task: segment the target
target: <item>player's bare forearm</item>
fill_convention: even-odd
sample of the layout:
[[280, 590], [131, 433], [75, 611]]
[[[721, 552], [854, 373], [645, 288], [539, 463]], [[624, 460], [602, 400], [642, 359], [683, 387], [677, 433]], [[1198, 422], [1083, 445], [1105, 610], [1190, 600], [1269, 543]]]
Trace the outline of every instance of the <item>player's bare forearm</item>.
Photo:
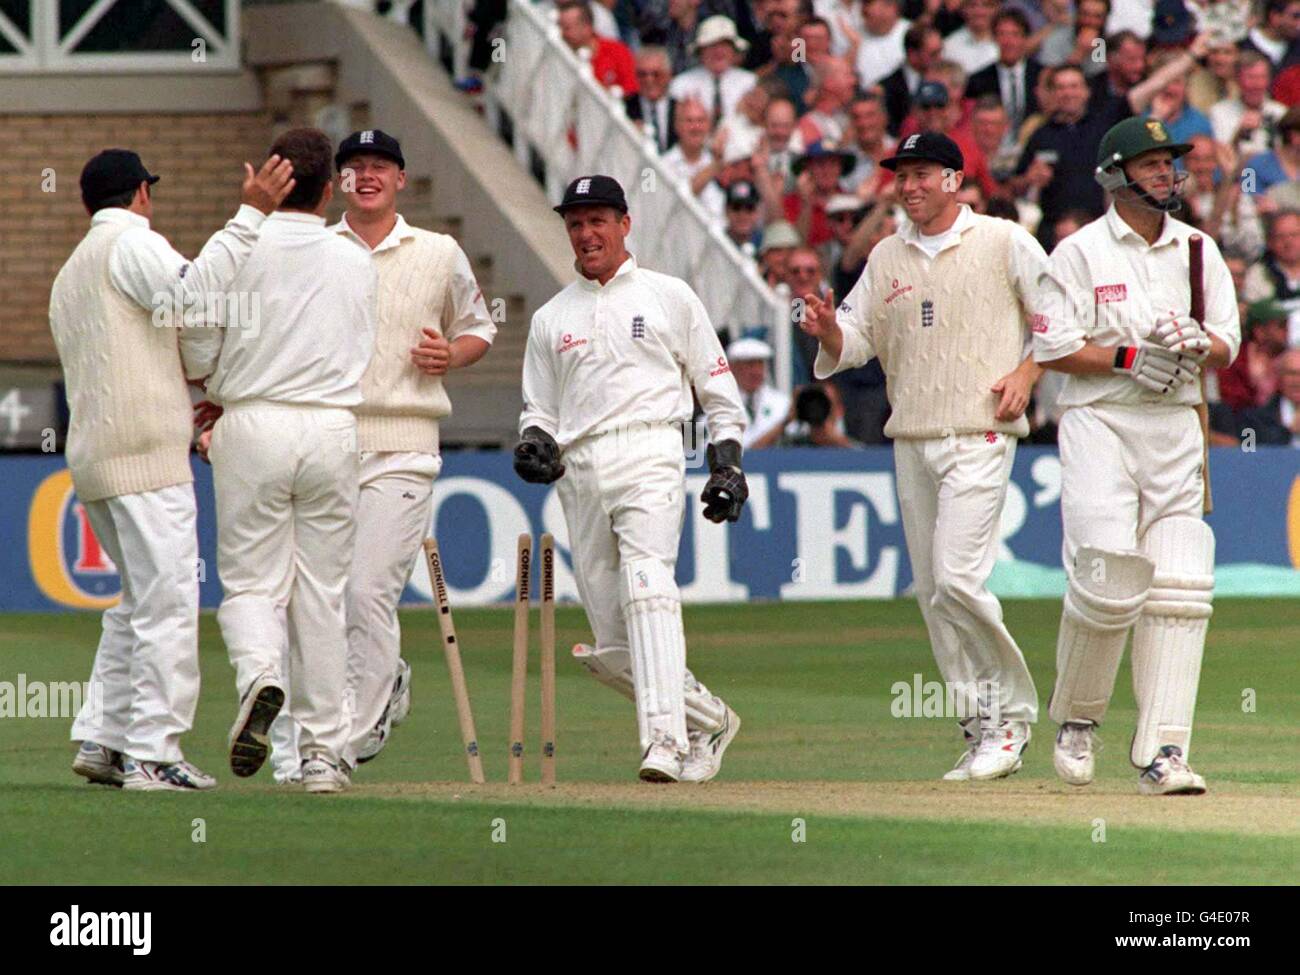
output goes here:
[[1227, 344], [1220, 338], [1207, 331], [1211, 340], [1211, 346], [1209, 354], [1206, 359], [1204, 365], [1208, 367], [1219, 368], [1224, 368], [1231, 364], [1231, 353]]
[[490, 349], [490, 343], [480, 337], [471, 335], [463, 335], [452, 341], [450, 349], [449, 369], [458, 369], [472, 365], [484, 357]]
[[824, 333], [818, 336], [818, 340], [821, 350], [825, 352], [827, 356], [837, 363], [841, 360], [843, 352], [843, 334], [838, 325], [833, 323]]

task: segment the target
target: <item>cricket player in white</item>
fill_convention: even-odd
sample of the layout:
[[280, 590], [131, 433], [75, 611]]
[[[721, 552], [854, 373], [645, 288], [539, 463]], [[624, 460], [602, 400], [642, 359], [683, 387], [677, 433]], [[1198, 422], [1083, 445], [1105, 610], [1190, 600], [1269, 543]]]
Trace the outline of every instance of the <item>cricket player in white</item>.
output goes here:
[[1037, 713], [1037, 693], [1020, 649], [1003, 623], [1000, 603], [985, 587], [996, 560], [1000, 519], [1018, 438], [1029, 433], [1025, 413], [1032, 387], [1041, 372], [1028, 354], [1028, 320], [1039, 313], [1040, 278], [1047, 272], [1047, 257], [1033, 237], [1013, 222], [977, 215], [955, 200], [963, 178], [961, 150], [946, 135], [927, 133], [909, 137], [883, 166], [896, 172], [900, 197], [910, 220], [873, 250], [863, 274], [842, 306], [809, 293], [802, 328], [821, 343], [814, 367], [818, 379], [880, 358], [893, 411], [884, 432], [894, 439], [897, 489], [917, 596], [938, 665], [960, 720], [967, 747], [945, 780], [992, 780], [1018, 771]]
[[410, 667], [401, 658], [397, 605], [430, 527], [433, 482], [441, 468], [438, 421], [453, 409], [442, 379], [450, 370], [468, 367], [488, 353], [496, 331], [467, 257], [452, 237], [409, 226], [396, 209], [396, 196], [407, 184], [399, 141], [378, 129], [353, 133], [341, 145], [335, 160], [348, 202], [345, 217], [330, 229], [369, 251], [378, 272], [377, 349], [362, 380], [363, 403], [357, 410], [361, 473], [356, 548], [347, 588], [348, 642], [348, 695], [354, 712], [348, 763], [370, 761], [386, 743], [393, 727], [410, 709]]
[[225, 292], [251, 252], [266, 216], [292, 187], [291, 164], [272, 156], [256, 175], [247, 163], [239, 212], [210, 239], [197, 259], [190, 263], [150, 227], [153, 177], [130, 150], [108, 149], [91, 158], [81, 173], [82, 200], [92, 217], [90, 229], [59, 272], [50, 295], [50, 324], [63, 369], [71, 415], [66, 457], [75, 489], [98, 540], [118, 568], [122, 583], [121, 602], [106, 611], [91, 677], [92, 692], [75, 720], [70, 737], [81, 744], [72, 769], [89, 780], [133, 790], [195, 790], [215, 787], [215, 780], [184, 760], [179, 739], [192, 725], [199, 689], [196, 513], [189, 456], [193, 422], [181, 354], [198, 330], [181, 327], [214, 295]]
[[[440, 471], [439, 420], [452, 410], [442, 379], [450, 370], [468, 367], [487, 354], [496, 331], [467, 257], [452, 237], [409, 226], [397, 210], [397, 194], [405, 188], [404, 158], [399, 140], [381, 130], [361, 130], [344, 138], [334, 158], [347, 203], [345, 217], [329, 229], [371, 253], [379, 277], [375, 353], [362, 380], [363, 404], [357, 409], [360, 458], [360, 490], [356, 514], [356, 545], [347, 585], [348, 651], [346, 705], [352, 720], [345, 762], [351, 766], [373, 760], [410, 710], [412, 669], [402, 658], [397, 605], [430, 527], [433, 482]], [[271, 730], [274, 779], [281, 783], [299, 781], [298, 731], [288, 711], [282, 710]]]
[[1045, 367], [1068, 374], [1058, 404], [1065, 409], [1059, 428], [1062, 480], [1063, 556], [1068, 582], [1057, 647], [1057, 680], [1048, 711], [1060, 725], [1053, 762], [1064, 781], [1081, 786], [1094, 779], [1095, 730], [1104, 720], [1129, 629], [1134, 628], [1131, 663], [1139, 719], [1130, 752], [1143, 794], [1202, 793], [1206, 783], [1187, 764], [1202, 654], [1212, 607], [1215, 537], [1203, 518], [1203, 438], [1194, 406], [1202, 400], [1197, 379], [1202, 366], [1227, 367], [1241, 346], [1238, 313], [1231, 276], [1213, 240], [1204, 238], [1205, 322], [1191, 319], [1188, 242], [1195, 229], [1173, 218], [1182, 177], [1173, 162], [1192, 147], [1173, 143], [1161, 122], [1135, 116], [1110, 129], [1101, 144], [1096, 178], [1115, 198], [1109, 212], [1060, 243], [1052, 255], [1054, 278], [1065, 288], [1060, 309], [1035, 330], [1035, 357]]
[[576, 259], [578, 278], [537, 311], [532, 320], [524, 362], [521, 440], [515, 451], [515, 469], [527, 482], [554, 483], [565, 514], [577, 586], [597, 642], [573, 652], [597, 679], [635, 700], [641, 755], [640, 779], [653, 782], [704, 781], [717, 775], [725, 749], [740, 727], [737, 715], [695, 679], [686, 666], [686, 650], [675, 568], [685, 507], [682, 424], [692, 418], [692, 386], [706, 414], [712, 437], [707, 453], [711, 475], [702, 495], [707, 519], [736, 522], [748, 493], [740, 463], [745, 419], [738, 389], [701, 301], [683, 281], [638, 267], [625, 246], [631, 223], [623, 190], [613, 178], [597, 175], [574, 180], [559, 205]]
[[[368, 253], [326, 228], [323, 214], [332, 194], [332, 143], [319, 129], [295, 129], [281, 135], [272, 150], [293, 161], [297, 186], [266, 222], [262, 236], [233, 287], [259, 298], [254, 325], [210, 330], [219, 341], [194, 368], [194, 375], [210, 372], [208, 398], [225, 409], [212, 432], [210, 450], [217, 502], [219, 570], [225, 594], [217, 617], [235, 672], [242, 703], [230, 736], [230, 765], [238, 777], [253, 775], [267, 759], [269, 727], [284, 703], [287, 678], [292, 717], [299, 730], [303, 783], [308, 792], [338, 792], [348, 785], [347, 749], [349, 722], [344, 707], [347, 646], [344, 591], [353, 552], [358, 479], [356, 408], [362, 403], [361, 382], [374, 348], [377, 273]], [[282, 674], [282, 647], [288, 646], [288, 674]]]

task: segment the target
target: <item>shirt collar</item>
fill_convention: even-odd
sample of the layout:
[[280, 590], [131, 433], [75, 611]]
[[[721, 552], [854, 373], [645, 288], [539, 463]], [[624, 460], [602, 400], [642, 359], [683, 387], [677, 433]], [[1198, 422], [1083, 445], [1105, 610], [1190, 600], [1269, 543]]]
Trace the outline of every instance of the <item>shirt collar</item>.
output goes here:
[[106, 223], [115, 223], [146, 228], [150, 226], [149, 220], [142, 215], [124, 208], [111, 207], [98, 210], [91, 218], [91, 227]]
[[399, 212], [396, 216], [396, 221], [393, 227], [383, 240], [372, 249], [366, 242], [349, 224], [346, 213], [341, 219], [329, 228], [331, 231], [350, 238], [375, 253], [397, 247], [404, 241], [414, 239], [416, 235], [414, 231]]
[[314, 224], [323, 228], [326, 223], [325, 218], [316, 214], [297, 211], [285, 211], [277, 210], [268, 216], [268, 221], [275, 221], [308, 224]]
[[[1146, 240], [1124, 221], [1112, 203], [1105, 215], [1106, 224], [1116, 241], [1123, 242], [1127, 236], [1144, 246], [1148, 246]], [[1151, 249], [1156, 249], [1177, 241], [1174, 223], [1165, 213], [1162, 225], [1161, 232], [1155, 242], [1149, 245]]]
[[[945, 234], [960, 234], [973, 225], [973, 214], [968, 205], [962, 203], [957, 217], [953, 224]], [[909, 219], [905, 219], [898, 231], [899, 236], [903, 238], [905, 242], [919, 246], [921, 234], [915, 224]]]
[[631, 273], [637, 269], [635, 257], [630, 254], [607, 284], [601, 285], [598, 281], [587, 278], [580, 273], [576, 260], [573, 267], [578, 274], [578, 282], [586, 290], [596, 292], [607, 288], [620, 278]]

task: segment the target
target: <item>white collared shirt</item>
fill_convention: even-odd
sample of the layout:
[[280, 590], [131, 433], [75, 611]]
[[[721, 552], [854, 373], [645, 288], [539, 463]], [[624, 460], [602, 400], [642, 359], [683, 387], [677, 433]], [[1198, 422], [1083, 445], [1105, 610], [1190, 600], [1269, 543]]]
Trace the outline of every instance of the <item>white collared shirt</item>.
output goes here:
[[903, 38], [912, 21], [900, 17], [893, 28], [885, 35], [875, 35], [864, 28], [861, 32], [855, 67], [861, 88], [867, 88], [883, 80], [899, 68], [905, 61]]
[[532, 318], [523, 367], [524, 406], [519, 431], [535, 425], [546, 431], [564, 448], [585, 437], [632, 425], [686, 422], [693, 416], [692, 386], [704, 411], [714, 440], [742, 440], [746, 421], [739, 391], [716, 334], [701, 301], [686, 283], [675, 277], [641, 268], [630, 255], [605, 286], [580, 276], [539, 309]]
[[943, 47], [943, 57], [957, 63], [966, 71], [968, 77], [996, 62], [998, 58], [998, 47], [991, 33], [985, 40], [976, 39], [967, 27], [963, 26], [946, 38]]
[[373, 352], [376, 323], [376, 271], [368, 254], [326, 228], [324, 218], [309, 213], [278, 211], [266, 219], [260, 238], [231, 289], [242, 297], [239, 314], [226, 314], [223, 327], [202, 330], [213, 337], [195, 375], [203, 375], [205, 366], [215, 364], [207, 387], [210, 400], [222, 405], [259, 400], [315, 406], [353, 408], [362, 402], [360, 381]]
[[747, 425], [742, 445], [747, 449], [754, 443], [769, 434], [772, 430], [784, 426], [788, 418], [791, 404], [791, 396], [765, 382], [758, 390], [748, 396], [742, 395], [742, 401], [746, 406]]
[[[483, 294], [463, 249], [458, 246], [449, 289], [448, 302], [441, 323], [433, 322], [430, 326], [438, 328], [449, 340], [465, 335], [474, 335], [489, 343], [495, 339], [496, 327], [488, 312]], [[370, 254], [377, 255], [400, 246], [403, 242], [416, 239], [414, 231], [399, 212], [394, 227], [373, 250], [349, 225], [346, 214], [335, 224], [329, 227], [330, 231], [340, 235], [360, 245]]]
[[[836, 315], [843, 342], [840, 358], [836, 361], [820, 348], [814, 364], [816, 378], [825, 378], [835, 373], [842, 363], [864, 364], [876, 355], [870, 341], [868, 324], [872, 311], [869, 257], [868, 263], [848, 296], [844, 296]], [[1011, 239], [1009, 276], [1022, 304], [1030, 316], [1038, 314], [1051, 295], [1044, 295], [1040, 281], [1048, 268], [1047, 256], [1035, 238], [1017, 224]], [[923, 236], [911, 220], [903, 218], [897, 233], [907, 244], [920, 250], [928, 264], [942, 251], [960, 245], [963, 231], [974, 224], [974, 213], [963, 203], [953, 226], [939, 235]]]
[[[1167, 215], [1159, 238], [1151, 245], [1129, 226], [1112, 206], [1105, 215], [1063, 240], [1051, 254], [1052, 277], [1065, 290], [1043, 321], [1034, 330], [1035, 361], [1047, 363], [1078, 351], [1088, 340], [1102, 346], [1135, 346], [1156, 341], [1149, 337], [1159, 317], [1172, 312], [1187, 315], [1190, 307], [1189, 260], [1186, 240], [1197, 230]], [[1057, 403], [1061, 409], [1099, 402], [1192, 405], [1201, 402], [1199, 384], [1189, 382], [1167, 396], [1148, 390], [1122, 374], [1069, 375], [1066, 379]], [[1227, 344], [1232, 359], [1236, 357], [1241, 341], [1235, 290], [1215, 240], [1204, 234], [1203, 269], [1206, 307], [1204, 327]]]
[[687, 184], [687, 189], [694, 177], [713, 163], [713, 154], [708, 148], [704, 148], [694, 162], [687, 160], [679, 142], [664, 154], [661, 158], [661, 162], [671, 178], [676, 181]]
[[[120, 223], [128, 225], [115, 241], [109, 256], [110, 279], [117, 290], [141, 307], [156, 312], [165, 302], [176, 315], [171, 320], [179, 324], [185, 320], [184, 313], [193, 312], [202, 318], [209, 302], [219, 296], [223, 303], [237, 273], [253, 250], [266, 217], [262, 212], [249, 205], [241, 205], [234, 218], [208, 240], [199, 256], [192, 262], [174, 250], [162, 235], [152, 230], [148, 219], [125, 208], [104, 208], [92, 215], [91, 227], [106, 223]], [[187, 364], [195, 349], [212, 338], [201, 328], [178, 328], [182, 356]]]
[[712, 118], [715, 114], [721, 117], [735, 112], [741, 99], [757, 82], [756, 74], [735, 66], [728, 68], [718, 79], [722, 97], [722, 107], [720, 112], [715, 112], [715, 77], [707, 68], [700, 66], [677, 75], [670, 84], [669, 95], [680, 102], [688, 98], [694, 98], [702, 103]]

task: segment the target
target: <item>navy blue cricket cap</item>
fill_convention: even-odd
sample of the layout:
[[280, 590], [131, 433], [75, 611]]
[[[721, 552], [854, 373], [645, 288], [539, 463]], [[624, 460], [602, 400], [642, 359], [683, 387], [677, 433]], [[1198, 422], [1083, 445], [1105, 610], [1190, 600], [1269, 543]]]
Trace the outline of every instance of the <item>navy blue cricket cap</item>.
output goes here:
[[136, 152], [127, 149], [111, 148], [102, 151], [90, 159], [84, 166], [80, 176], [80, 186], [82, 199], [86, 206], [92, 208], [105, 199], [137, 188], [141, 182], [156, 183], [161, 177], [149, 174]]
[[553, 208], [555, 212], [563, 215], [566, 210], [580, 206], [610, 206], [623, 213], [629, 211], [624, 191], [616, 179], [603, 175], [582, 176], [572, 181], [567, 188], [561, 203]]
[[954, 170], [964, 170], [964, 159], [960, 147], [949, 137], [939, 132], [926, 132], [911, 135], [901, 142], [893, 156], [883, 160], [880, 165], [889, 170], [895, 170], [900, 162], [908, 160], [922, 160], [935, 162], [946, 168]]
[[335, 156], [336, 170], [341, 171], [345, 162], [354, 155], [373, 154], [388, 158], [395, 162], [401, 170], [405, 170], [405, 162], [399, 142], [396, 138], [378, 129], [356, 131], [342, 141]]

